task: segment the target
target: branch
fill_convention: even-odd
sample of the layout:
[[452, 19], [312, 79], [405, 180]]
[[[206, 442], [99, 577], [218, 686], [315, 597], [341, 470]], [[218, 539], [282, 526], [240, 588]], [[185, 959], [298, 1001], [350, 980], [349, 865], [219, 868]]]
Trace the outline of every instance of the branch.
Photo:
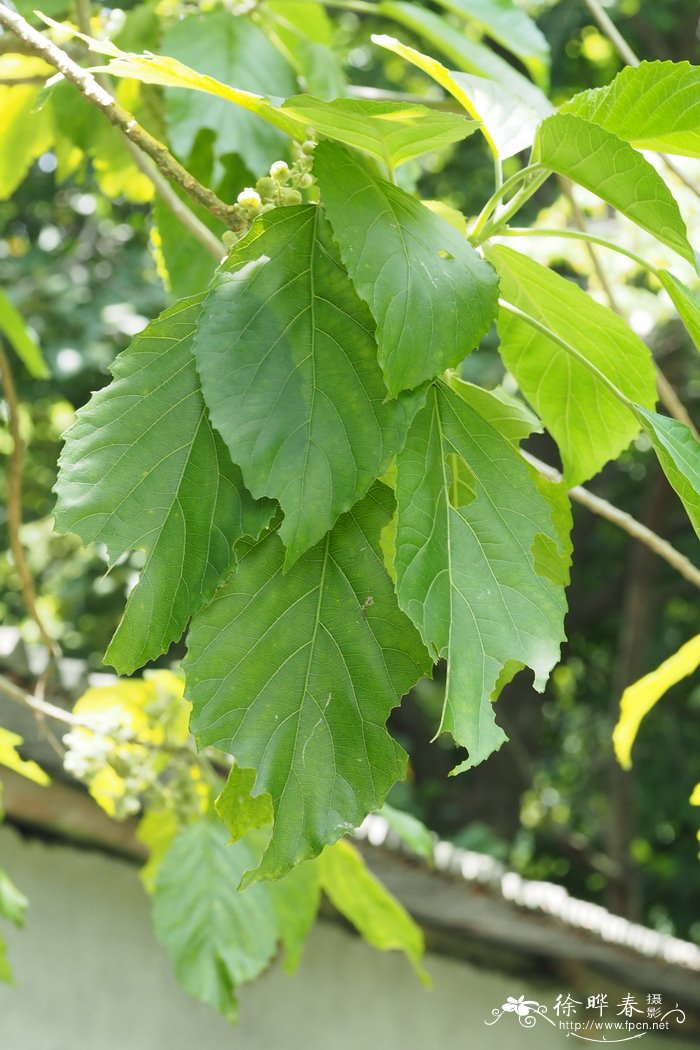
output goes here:
[[53, 660], [60, 654], [55, 642], [49, 633], [38, 610], [36, 590], [32, 574], [27, 562], [21, 538], [22, 516], [22, 486], [23, 448], [19, 420], [19, 407], [10, 364], [4, 349], [0, 345], [0, 378], [7, 407], [8, 423], [12, 446], [9, 458], [8, 485], [8, 527], [10, 546], [15, 566], [20, 579], [20, 584], [23, 600], [27, 611], [37, 626], [41, 638]]
[[45, 700], [27, 692], [4, 675], [0, 675], [0, 694], [9, 700], [28, 708], [36, 714], [45, 717], [73, 726], [86, 727], [86, 723], [70, 712], [54, 705]]
[[[222, 241], [199, 219], [174, 191], [167, 180], [153, 163], [131, 139], [124, 135], [124, 142], [136, 166], [151, 182], [164, 203], [178, 220], [218, 263], [227, 252]], [[91, 0], [76, 0], [76, 17], [79, 29], [86, 36], [90, 36]], [[111, 91], [110, 81], [106, 76], [98, 74], [94, 77], [99, 85], [107, 91]]]
[[[687, 558], [673, 547], [670, 543], [628, 514], [601, 497], [595, 495], [580, 485], [569, 490], [569, 497], [614, 524], [647, 547], [664, 560], [696, 587], [700, 588], [700, 570]], [[543, 475], [553, 481], [560, 482], [563, 478], [559, 471], [526, 452], [521, 450], [523, 457]]]
[[[14, 32], [23, 44], [54, 67], [68, 80], [76, 86], [87, 100], [103, 112], [107, 119], [125, 135], [127, 139], [150, 158], [165, 178], [181, 187], [191, 198], [232, 229], [240, 228], [241, 219], [238, 209], [221, 201], [214, 192], [201, 184], [182, 166], [164, 145], [138, 124], [133, 115], [121, 106], [93, 75], [73, 61], [68, 55], [35, 29], [21, 16], [0, 3], [0, 24]], [[217, 258], [221, 258], [225, 251], [217, 247]]]

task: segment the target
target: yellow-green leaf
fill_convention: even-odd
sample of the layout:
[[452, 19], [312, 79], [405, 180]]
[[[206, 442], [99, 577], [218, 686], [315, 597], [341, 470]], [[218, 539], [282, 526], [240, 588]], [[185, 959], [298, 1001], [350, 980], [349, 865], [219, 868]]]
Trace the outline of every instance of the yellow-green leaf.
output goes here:
[[17, 749], [23, 742], [22, 737], [0, 726], [0, 764], [5, 766], [38, 784], [44, 786], [50, 784], [50, 777], [34, 760], [25, 760], [18, 754]]
[[369, 870], [359, 852], [346, 840], [341, 840], [325, 849], [318, 861], [320, 867], [322, 888], [332, 903], [356, 928], [367, 943], [380, 950], [401, 950], [406, 954], [424, 984], [430, 984], [429, 976], [420, 963], [425, 949], [422, 930], [400, 903]]
[[8, 340], [32, 377], [37, 378], [49, 377], [50, 373], [43, 358], [41, 350], [28, 331], [22, 316], [7, 296], [0, 290], [0, 334]]
[[[700, 635], [696, 635], [657, 668], [627, 688], [621, 698], [619, 720], [613, 732], [613, 744], [617, 758], [624, 769], [631, 769], [631, 750], [642, 720], [661, 697], [674, 685], [694, 671], [700, 663]], [[697, 804], [700, 804], [700, 791], [697, 787], [694, 796], [698, 795]]]
[[230, 842], [234, 843], [240, 839], [250, 830], [263, 828], [273, 823], [274, 813], [271, 796], [266, 791], [254, 796], [252, 792], [256, 778], [256, 771], [234, 765], [231, 769], [223, 790], [216, 800], [215, 807], [220, 818], [227, 828], [231, 836]]

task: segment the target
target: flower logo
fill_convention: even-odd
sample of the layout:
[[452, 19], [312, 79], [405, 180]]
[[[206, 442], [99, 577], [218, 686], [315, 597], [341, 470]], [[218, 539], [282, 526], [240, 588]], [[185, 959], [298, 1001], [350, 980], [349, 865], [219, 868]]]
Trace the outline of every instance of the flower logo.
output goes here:
[[508, 995], [506, 1002], [500, 1008], [505, 1012], [511, 1012], [516, 1013], [520, 1016], [527, 1016], [530, 1012], [531, 1007], [539, 1005], [532, 1001], [526, 1001], [523, 994], [518, 999]]

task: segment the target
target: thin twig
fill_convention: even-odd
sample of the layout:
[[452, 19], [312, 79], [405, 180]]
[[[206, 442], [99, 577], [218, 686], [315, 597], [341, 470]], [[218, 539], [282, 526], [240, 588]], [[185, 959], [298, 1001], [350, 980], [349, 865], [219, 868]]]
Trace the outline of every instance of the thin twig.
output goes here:
[[[136, 144], [128, 136], [124, 135], [125, 144], [131, 155], [137, 168], [150, 180], [163, 202], [177, 219], [217, 262], [221, 261], [226, 252], [223, 242], [202, 222], [180, 198], [160, 171]], [[91, 36], [91, 0], [76, 0], [76, 19], [80, 32], [87, 36]], [[111, 92], [111, 85], [108, 77], [103, 74], [96, 74], [95, 79], [106, 91]]]
[[56, 659], [60, 654], [57, 646], [47, 629], [37, 606], [36, 588], [31, 571], [27, 562], [21, 538], [22, 518], [22, 490], [23, 446], [20, 429], [19, 416], [19, 405], [9, 360], [2, 346], [0, 346], [0, 378], [7, 408], [8, 424], [12, 445], [9, 459], [8, 482], [8, 527], [10, 546], [16, 570], [19, 577], [23, 600], [28, 613], [36, 625], [40, 636], [52, 659]]
[[199, 183], [176, 159], [164, 145], [137, 123], [135, 117], [121, 106], [104, 87], [100, 85], [94, 76], [71, 59], [68, 55], [35, 29], [21, 16], [0, 3], [0, 24], [13, 31], [23, 43], [30, 47], [33, 53], [43, 58], [75, 86], [87, 100], [103, 112], [107, 119], [144, 153], [148, 155], [165, 178], [181, 187], [191, 198], [232, 229], [240, 229], [242, 220], [238, 209], [223, 202], [213, 191]]
[[[639, 67], [640, 60], [614, 24], [598, 0], [585, 0], [586, 5], [602, 30], [614, 46], [625, 63], [633, 67]], [[688, 179], [678, 167], [664, 153], [658, 153], [669, 170], [696, 195], [700, 197], [700, 191], [696, 185]]]
[[[581, 486], [577, 486], [569, 490], [569, 497], [614, 524], [647, 547], [664, 560], [696, 587], [700, 588], [700, 570], [687, 558], [677, 550], [667, 541], [627, 513]], [[553, 481], [558, 482], [563, 478], [559, 471], [528, 453], [521, 451], [522, 456], [543, 475]]]
[[0, 695], [31, 710], [40, 715], [68, 725], [88, 728], [85, 722], [70, 712], [54, 705], [49, 702], [30, 693], [18, 686], [4, 675], [0, 675]]

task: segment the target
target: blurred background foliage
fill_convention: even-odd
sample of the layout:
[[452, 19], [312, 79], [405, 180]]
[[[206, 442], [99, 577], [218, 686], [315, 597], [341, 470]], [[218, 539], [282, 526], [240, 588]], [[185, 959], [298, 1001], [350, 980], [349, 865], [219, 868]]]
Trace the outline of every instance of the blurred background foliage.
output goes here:
[[[543, 698], [533, 692], [529, 675], [520, 674], [499, 700], [497, 716], [512, 741], [483, 766], [449, 779], [458, 756], [446, 739], [428, 742], [442, 699], [442, 673], [418, 686], [391, 719], [393, 731], [413, 756], [409, 780], [395, 789], [390, 800], [460, 846], [491, 854], [527, 877], [557, 881], [574, 893], [667, 932], [700, 941], [697, 913], [697, 814], [687, 801], [698, 776], [700, 688], [697, 675], [676, 687], [642, 723], [631, 773], [621, 773], [613, 757], [611, 733], [623, 687], [656, 665], [700, 629], [697, 595], [692, 586], [612, 526], [574, 504], [575, 558], [569, 595], [568, 644]], [[52, 532], [52, 491], [63, 432], [90, 392], [105, 384], [113, 357], [176, 294], [206, 285], [212, 263], [158, 204], [150, 215], [148, 187], [116, 146], [107, 168], [94, 156], [96, 138], [112, 134], [66, 84], [48, 101], [70, 144], [44, 150], [11, 200], [0, 201], [0, 284], [21, 311], [42, 347], [53, 376], [39, 381], [16, 369], [27, 451], [23, 535], [37, 580], [42, 610], [64, 652], [98, 669], [139, 563], [134, 554], [105, 575], [104, 553]], [[214, 104], [204, 96], [171, 97], [124, 81], [119, 89], [124, 100], [156, 133], [167, 127], [171, 145], [198, 177], [230, 201], [282, 152], [273, 137], [254, 139], [207, 118]], [[124, 48], [160, 50], [239, 86], [280, 92], [295, 90], [278, 52], [261, 55], [252, 33], [241, 77], [217, 52], [182, 33], [178, 16], [216, 17], [222, 6], [243, 14], [251, 5], [214, 2], [197, 6], [166, 0], [103, 11], [102, 22], [122, 26], [116, 41]], [[367, 43], [370, 32], [388, 32], [425, 50], [425, 42], [375, 14], [328, 8], [332, 25], [308, 22], [305, 32], [332, 47], [336, 61], [316, 62], [317, 92], [339, 93], [344, 75], [351, 84], [422, 95], [436, 91], [421, 73]], [[581, 89], [607, 83], [622, 65], [611, 44], [596, 28], [582, 0], [523, 0], [552, 46], [551, 97], [558, 103]], [[695, 350], [665, 300], [635, 266], [616, 256], [603, 260], [622, 308], [653, 349], [696, 420], [700, 422], [700, 367]], [[648, 524], [693, 559], [698, 544], [677, 501], [641, 439], [592, 483], [595, 491]], [[699, 61], [697, 0], [619, 0], [607, 8], [635, 51], [643, 57]], [[408, 179], [425, 199], [442, 199], [469, 215], [476, 213], [492, 190], [493, 171], [487, 152], [477, 135], [407, 168]], [[8, 546], [3, 498], [0, 526], [0, 623], [21, 626], [28, 641], [36, 641], [34, 625], [26, 619]], [[527, 248], [600, 295], [588, 258], [580, 246], [539, 239]], [[567, 202], [548, 184], [520, 218], [550, 225], [567, 222]], [[469, 360], [468, 377], [489, 386], [502, 379], [493, 339]], [[609, 235], [615, 220], [583, 193], [578, 202]], [[645, 254], [658, 250], [625, 225], [626, 243]], [[44, 0], [43, 9], [55, 17], [71, 16], [63, 0]], [[541, 437], [532, 450], [555, 463], [556, 449]], [[700, 225], [697, 200], [688, 195], [681, 208]], [[168, 667], [181, 653], [176, 647], [157, 664]], [[0, 449], [6, 455], [10, 438], [2, 431]], [[239, 154], [231, 148], [231, 138], [245, 143]], [[16, 3], [28, 15], [35, 3]]]

